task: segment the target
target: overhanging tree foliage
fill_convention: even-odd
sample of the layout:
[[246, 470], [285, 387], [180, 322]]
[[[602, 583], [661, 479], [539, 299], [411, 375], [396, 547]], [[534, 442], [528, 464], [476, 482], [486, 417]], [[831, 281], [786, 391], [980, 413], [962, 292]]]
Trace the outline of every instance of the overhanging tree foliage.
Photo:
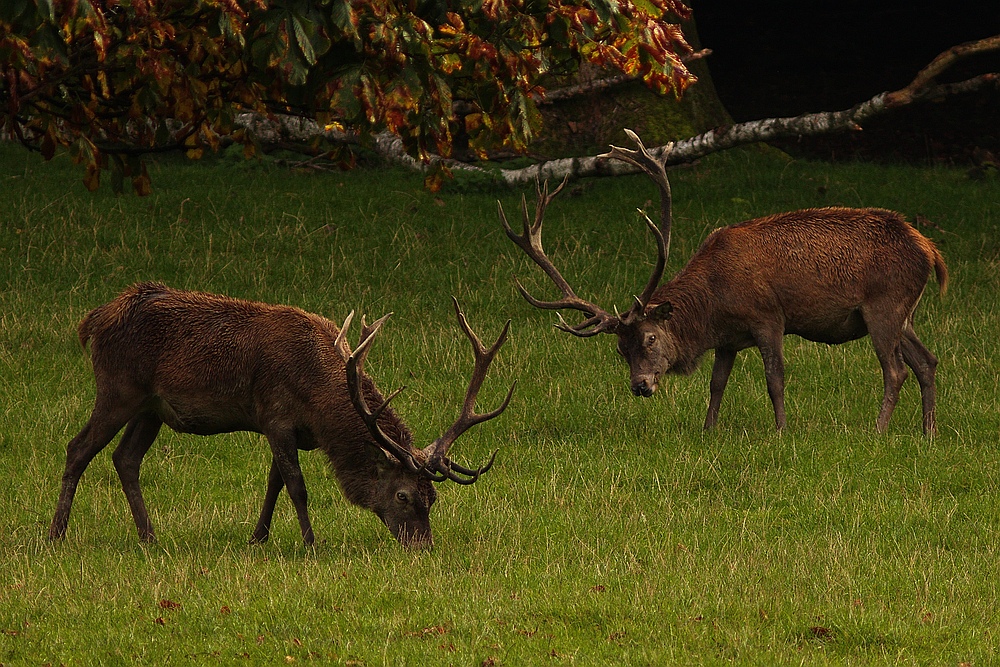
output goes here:
[[535, 103], [541, 76], [572, 72], [584, 61], [639, 76], [654, 90], [679, 94], [695, 80], [682, 61], [692, 52], [675, 20], [691, 13], [680, 0], [407, 0], [74, 0], [5, 0], [0, 8], [0, 129], [50, 159], [61, 146], [86, 168], [85, 185], [96, 189], [102, 172], [109, 167], [117, 190], [128, 177], [139, 194], [148, 192], [151, 184], [140, 157], [146, 153], [183, 148], [194, 158], [227, 136], [254, 151], [252, 132], [235, 121], [240, 112], [302, 116], [367, 137], [386, 131], [400, 138], [407, 153], [421, 161], [432, 153], [447, 156], [460, 133], [480, 155], [493, 146], [524, 149], [539, 121]]

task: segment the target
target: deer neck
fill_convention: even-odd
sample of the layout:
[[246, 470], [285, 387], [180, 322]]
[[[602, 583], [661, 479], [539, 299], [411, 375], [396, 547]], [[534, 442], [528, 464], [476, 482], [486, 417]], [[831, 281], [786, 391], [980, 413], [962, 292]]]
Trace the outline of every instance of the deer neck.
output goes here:
[[694, 371], [702, 355], [716, 346], [710, 334], [713, 315], [711, 292], [708, 285], [697, 276], [681, 274], [659, 288], [653, 296], [647, 309], [652, 309], [666, 302], [670, 302], [673, 307], [671, 317], [660, 325], [675, 341], [678, 356], [673, 368], [674, 372], [686, 375]]

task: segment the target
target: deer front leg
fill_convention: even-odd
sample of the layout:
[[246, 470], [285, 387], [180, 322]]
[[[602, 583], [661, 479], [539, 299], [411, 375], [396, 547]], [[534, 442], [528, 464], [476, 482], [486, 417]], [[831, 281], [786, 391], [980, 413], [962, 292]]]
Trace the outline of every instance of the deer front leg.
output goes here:
[[265, 497], [258, 522], [250, 540], [250, 544], [261, 544], [267, 541], [277, 498], [284, 486], [284, 481], [274, 458], [272, 458]]
[[[276, 432], [268, 433], [267, 437], [271, 446], [273, 459], [272, 467], [276, 466], [291, 498], [296, 511], [303, 539], [306, 545], [312, 545], [314, 541], [314, 535], [308, 515], [307, 508], [307, 494], [306, 487], [298, 459], [298, 450], [293, 428]], [[269, 491], [271, 485], [269, 480]]]
[[710, 401], [703, 429], [709, 429], [715, 426], [718, 417], [722, 396], [727, 385], [736, 357], [736, 350], [724, 348], [716, 348], [710, 384]]

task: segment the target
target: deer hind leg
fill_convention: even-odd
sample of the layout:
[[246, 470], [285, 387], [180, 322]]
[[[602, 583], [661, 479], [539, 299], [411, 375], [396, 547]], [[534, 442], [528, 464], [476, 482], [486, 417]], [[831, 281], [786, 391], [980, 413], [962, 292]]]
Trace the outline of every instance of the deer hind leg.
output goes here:
[[102, 450], [130, 419], [133, 413], [129, 408], [107, 399], [101, 399], [100, 392], [90, 418], [84, 427], [67, 445], [67, 455], [60, 493], [55, 513], [49, 529], [49, 540], [61, 539], [65, 534], [74, 497], [79, 481], [90, 462]]
[[[307, 493], [303, 475], [298, 460], [298, 450], [293, 429], [285, 432], [269, 433], [267, 435], [272, 451], [273, 460], [272, 467], [276, 466], [292, 501], [296, 511], [303, 539], [306, 545], [312, 545], [314, 541], [314, 535], [308, 515], [307, 508]], [[270, 481], [269, 474], [269, 495], [273, 486]], [[267, 496], [264, 509], [267, 510]], [[276, 498], [279, 487], [274, 493]]]
[[267, 542], [273, 515], [277, 498], [284, 486], [284, 481], [275, 459], [272, 458], [268, 479], [267, 489], [259, 520], [250, 540], [250, 544], [261, 544]]
[[704, 425], [704, 429], [710, 429], [716, 424], [723, 394], [728, 382], [736, 356], [736, 350], [724, 348], [716, 348], [710, 384], [710, 401]]
[[921, 391], [923, 418], [923, 434], [932, 436], [936, 434], [936, 419], [935, 410], [936, 390], [935, 377], [938, 360], [922, 343], [917, 336], [909, 321], [902, 331], [901, 348], [903, 359], [916, 375]]
[[143, 542], [151, 542], [155, 540], [155, 536], [139, 485], [139, 471], [143, 458], [156, 438], [163, 423], [156, 414], [145, 414], [136, 417], [129, 421], [119, 444], [113, 453], [112, 458], [135, 523], [139, 537]]

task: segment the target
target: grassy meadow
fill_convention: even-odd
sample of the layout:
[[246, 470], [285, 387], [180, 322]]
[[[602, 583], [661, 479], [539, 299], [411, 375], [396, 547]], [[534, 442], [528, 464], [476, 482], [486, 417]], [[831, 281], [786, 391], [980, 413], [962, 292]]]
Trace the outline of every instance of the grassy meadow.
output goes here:
[[[553, 330], [554, 314], [534, 310], [516, 294], [513, 272], [538, 296], [553, 295], [550, 283], [503, 235], [495, 210], [499, 198], [514, 223], [521, 192], [462, 176], [437, 194], [423, 190], [420, 176], [402, 171], [301, 172], [222, 156], [195, 163], [165, 158], [151, 165], [154, 193], [146, 198], [87, 192], [69, 160], [46, 163], [12, 145], [0, 145], [0, 580], [0, 665], [179, 664], [511, 665], [990, 665], [1000, 661], [1000, 176], [971, 181], [962, 170], [796, 162], [771, 152], [735, 151], [671, 172], [676, 211], [669, 274], [677, 271], [711, 229], [757, 215], [821, 205], [882, 206], [927, 219], [921, 230], [939, 244], [952, 274], [945, 297], [932, 281], [916, 314], [916, 331], [938, 358], [938, 438], [921, 436], [919, 387], [909, 378], [887, 434], [873, 431], [883, 384], [868, 338], [834, 348], [786, 338], [788, 429], [776, 434], [759, 355], [752, 349], [739, 355], [715, 431], [703, 432], [711, 354], [693, 376], [668, 378], [649, 400], [633, 397], [611, 336], [582, 341]], [[456, 418], [473, 359], [449, 304], [458, 296], [473, 328], [490, 342], [510, 317], [512, 332], [480, 394], [480, 410], [493, 408], [516, 378], [516, 394], [506, 414], [465, 434], [452, 451], [455, 460], [477, 465], [499, 446], [495, 468], [471, 488], [442, 483], [432, 515], [436, 548], [427, 554], [403, 551], [374, 515], [346, 503], [320, 452], [302, 454], [317, 545], [304, 548], [288, 495], [280, 497], [268, 545], [247, 546], [265, 489], [270, 452], [263, 438], [249, 433], [202, 437], [162, 430], [143, 466], [142, 483], [159, 542], [140, 544], [106, 448], [81, 480], [65, 541], [47, 541], [68, 442], [88, 418], [95, 393], [88, 361], [75, 336], [80, 317], [134, 281], [155, 279], [179, 287], [297, 306], [340, 322], [352, 308], [373, 318], [392, 311], [366, 366], [383, 391], [409, 385], [394, 403], [420, 444], [435, 438]], [[548, 207], [546, 251], [583, 298], [622, 309], [647, 280], [655, 249], [636, 211], [657, 193], [643, 176], [574, 183]]]

